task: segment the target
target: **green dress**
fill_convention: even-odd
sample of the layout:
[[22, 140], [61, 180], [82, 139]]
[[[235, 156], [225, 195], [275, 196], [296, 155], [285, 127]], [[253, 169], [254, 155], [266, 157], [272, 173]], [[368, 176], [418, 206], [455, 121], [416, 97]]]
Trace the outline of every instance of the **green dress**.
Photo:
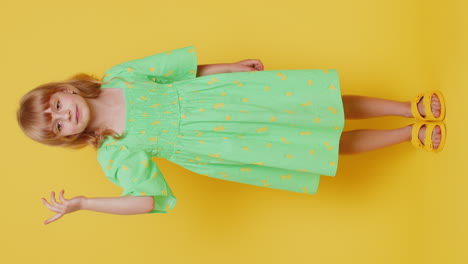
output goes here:
[[197, 63], [195, 48], [190, 46], [115, 65], [104, 76], [102, 88], [122, 88], [125, 94], [126, 106], [126, 132], [122, 139], [107, 138], [98, 149], [98, 159], [106, 175], [110, 180], [124, 189], [123, 195], [153, 196], [155, 203], [153, 213], [165, 213], [176, 205], [176, 198], [157, 166], [155, 158], [164, 158], [198, 174], [220, 179], [264, 187], [311, 194], [316, 193], [321, 175], [335, 176], [338, 164], [339, 142], [344, 125], [344, 113], [337, 70], [278, 70], [225, 73], [196, 77]]

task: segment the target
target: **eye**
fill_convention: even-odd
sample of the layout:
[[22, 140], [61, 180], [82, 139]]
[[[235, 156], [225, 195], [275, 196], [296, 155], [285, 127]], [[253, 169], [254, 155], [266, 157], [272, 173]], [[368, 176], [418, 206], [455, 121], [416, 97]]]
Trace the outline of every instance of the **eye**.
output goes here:
[[59, 110], [60, 108], [60, 101], [57, 101], [56, 104], [56, 109]]
[[61, 122], [57, 122], [56, 127], [59, 133], [61, 131], [62, 127]]

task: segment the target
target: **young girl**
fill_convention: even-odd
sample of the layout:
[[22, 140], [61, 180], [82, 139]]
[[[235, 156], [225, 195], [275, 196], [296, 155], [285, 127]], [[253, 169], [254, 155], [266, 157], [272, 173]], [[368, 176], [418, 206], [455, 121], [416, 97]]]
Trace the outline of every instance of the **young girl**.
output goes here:
[[[22, 98], [17, 116], [21, 129], [31, 138], [46, 145], [79, 148], [89, 145], [97, 148], [98, 160], [109, 180], [123, 188], [122, 197], [108, 198], [89, 198], [80, 196], [65, 200], [63, 189], [57, 202], [54, 191], [50, 197], [50, 203], [42, 199], [45, 206], [56, 214], [44, 223], [50, 223], [69, 213], [82, 209], [117, 214], [166, 213], [176, 205], [176, 198], [155, 162], [157, 157], [165, 158], [199, 174], [220, 179], [266, 187], [310, 194], [316, 194], [320, 176], [336, 176], [339, 154], [350, 154], [373, 150], [411, 140], [416, 147], [436, 152], [442, 150], [446, 128], [443, 123], [426, 121], [442, 121], [445, 115], [445, 107], [442, 95], [438, 92], [421, 94], [407, 102], [341, 94], [337, 72], [333, 70], [285, 70], [265, 71], [260, 60], [245, 60], [234, 63], [206, 65], [197, 65], [195, 48], [190, 46], [119, 64], [108, 70], [101, 82], [85, 74], [79, 74], [67, 81], [44, 84], [29, 92]], [[423, 121], [394, 130], [358, 130], [343, 132], [345, 116], [349, 119], [368, 118], [391, 115], [416, 118]]]

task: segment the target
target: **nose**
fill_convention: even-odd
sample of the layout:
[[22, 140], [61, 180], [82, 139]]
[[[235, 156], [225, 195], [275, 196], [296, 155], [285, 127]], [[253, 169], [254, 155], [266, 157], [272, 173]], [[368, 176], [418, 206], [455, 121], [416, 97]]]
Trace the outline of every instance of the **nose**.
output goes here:
[[56, 113], [56, 118], [59, 119], [69, 121], [71, 120], [72, 116], [71, 110], [68, 110], [64, 111], [59, 112], [61, 113]]

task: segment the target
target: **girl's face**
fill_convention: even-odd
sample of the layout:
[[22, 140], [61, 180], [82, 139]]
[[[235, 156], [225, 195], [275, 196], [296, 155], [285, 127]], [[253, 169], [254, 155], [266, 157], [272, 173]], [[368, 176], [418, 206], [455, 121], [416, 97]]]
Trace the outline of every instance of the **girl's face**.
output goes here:
[[57, 92], [52, 95], [49, 102], [49, 108], [44, 112], [49, 113], [52, 115], [51, 128], [54, 133], [59, 136], [67, 136], [82, 133], [88, 125], [90, 117], [90, 110], [87, 101], [83, 97], [68, 91]]

